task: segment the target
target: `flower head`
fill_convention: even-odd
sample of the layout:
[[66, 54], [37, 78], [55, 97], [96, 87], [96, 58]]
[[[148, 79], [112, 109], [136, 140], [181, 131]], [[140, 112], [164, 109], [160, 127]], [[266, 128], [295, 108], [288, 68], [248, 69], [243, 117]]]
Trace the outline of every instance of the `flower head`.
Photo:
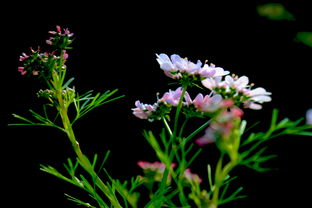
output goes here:
[[[153, 183], [154, 181], [161, 182], [163, 177], [163, 176], [166, 166], [165, 164], [158, 161], [151, 163], [152, 162], [142, 161], [138, 161], [137, 164], [140, 168], [142, 168], [144, 173], [144, 177], [142, 177], [143, 181], [147, 184], [149, 183]], [[177, 165], [174, 163], [172, 163], [171, 168], [173, 168]], [[169, 175], [167, 183], [170, 183], [170, 179], [171, 179], [170, 175]]]
[[183, 176], [186, 182], [186, 183], [191, 184], [196, 183], [194, 184], [198, 183], [202, 183], [202, 178], [199, 177], [199, 175], [191, 172], [190, 168], [187, 168], [184, 172]]
[[198, 72], [198, 74], [202, 77], [206, 78], [210, 78], [221, 77], [230, 73], [229, 71], [224, 71], [224, 69], [220, 67], [217, 67], [213, 64], [207, 65], [209, 64], [204, 64], [204, 65]]
[[193, 104], [198, 111], [205, 112], [210, 112], [210, 113], [214, 112], [218, 109], [219, 109], [221, 101], [222, 101], [222, 97], [219, 95], [218, 94], [211, 97], [209, 95], [203, 96], [200, 92], [195, 98], [193, 101]]
[[201, 146], [208, 144], [213, 143], [217, 141], [217, 139], [229, 140], [232, 135], [232, 131], [237, 127], [236, 125], [237, 123], [243, 115], [243, 111], [239, 108], [237, 107], [233, 107], [229, 110], [225, 109], [214, 118], [209, 127], [205, 130], [205, 134], [201, 137], [196, 140], [195, 139], [195, 143]]
[[74, 41], [70, 38], [72, 38], [74, 34], [70, 32], [67, 28], [62, 30], [63, 29], [59, 26], [56, 26], [56, 31], [49, 31], [49, 34], [51, 34], [51, 38], [50, 36], [48, 40], [46, 40], [47, 45], [56, 46], [57, 49], [65, 50], [70, 48], [69, 45]]
[[222, 95], [223, 99], [232, 99], [235, 103], [239, 107], [242, 103], [245, 108], [256, 109], [261, 109], [262, 107], [260, 104], [271, 101], [271, 96], [270, 98], [271, 93], [266, 91], [264, 88], [260, 87], [254, 89], [250, 89], [253, 87], [253, 83], [249, 85], [249, 78], [246, 76], [239, 77], [237, 76], [228, 76], [230, 75], [226, 76], [223, 81], [221, 77], [209, 78], [202, 81], [202, 84], [207, 88], [218, 94]]
[[197, 73], [200, 69], [202, 65], [202, 63], [198, 60], [196, 64], [190, 61], [186, 58], [181, 58], [179, 55], [175, 54], [171, 55], [170, 58], [165, 54], [163, 53], [161, 54], [156, 54], [157, 58], [156, 60], [160, 65], [160, 67], [168, 77], [175, 79], [181, 78], [183, 73], [184, 74], [193, 75]]
[[164, 93], [163, 97], [161, 99], [160, 98], [158, 102], [163, 102], [171, 105], [172, 106], [177, 106], [179, 102], [180, 98], [182, 94], [182, 88], [180, 87], [178, 88], [174, 91], [173, 92], [170, 88], [169, 92]]
[[137, 117], [141, 119], [148, 119], [151, 114], [152, 116], [152, 114], [156, 109], [157, 105], [156, 104], [152, 105], [148, 104], [144, 104], [139, 101], [136, 101], [135, 104], [136, 108], [131, 109], [133, 110], [133, 114]]

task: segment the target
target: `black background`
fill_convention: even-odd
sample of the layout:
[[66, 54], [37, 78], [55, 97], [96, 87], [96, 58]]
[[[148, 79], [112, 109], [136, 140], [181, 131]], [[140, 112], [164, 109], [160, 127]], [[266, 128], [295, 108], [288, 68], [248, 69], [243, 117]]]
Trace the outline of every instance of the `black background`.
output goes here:
[[[171, 80], [164, 76], [155, 59], [155, 53], [179, 54], [194, 61], [206, 59], [236, 74], [248, 76], [257, 86], [261, 86], [272, 92], [273, 102], [264, 105], [264, 111], [246, 111], [246, 117], [250, 123], [261, 121], [262, 131], [268, 126], [272, 108], [279, 108], [281, 116], [296, 119], [304, 116], [307, 109], [312, 107], [311, 100], [311, 61], [312, 49], [295, 41], [297, 31], [311, 31], [312, 21], [308, 4], [301, 2], [283, 2], [288, 10], [295, 15], [297, 21], [271, 21], [259, 16], [256, 11], [256, 6], [268, 1], [251, 1], [230, 3], [226, 1], [202, 4], [195, 2], [170, 4], [158, 1], [146, 3], [78, 3], [52, 2], [48, 4], [36, 3], [27, 3], [3, 6], [1, 10], [9, 12], [1, 15], [1, 103], [0, 113], [1, 123], [1, 162], [2, 182], [1, 203], [5, 201], [11, 207], [75, 207], [72, 203], [68, 202], [63, 194], [68, 193], [75, 196], [85, 196], [79, 190], [39, 170], [39, 164], [53, 165], [61, 168], [67, 157], [73, 156], [70, 144], [62, 133], [54, 129], [35, 127], [7, 127], [7, 124], [17, 122], [11, 117], [12, 112], [25, 116], [28, 109], [40, 109], [41, 101], [37, 99], [36, 92], [44, 87], [40, 82], [20, 76], [17, 71], [19, 55], [31, 46], [43, 45], [48, 37], [48, 31], [54, 29], [56, 24], [67, 27], [75, 34], [74, 50], [69, 52], [69, 76], [74, 76], [76, 90], [84, 92], [90, 89], [101, 91], [118, 88], [118, 94], [126, 95], [123, 99], [107, 105], [94, 111], [80, 121], [75, 128], [77, 136], [84, 152], [89, 155], [96, 153], [104, 155], [107, 150], [112, 150], [106, 169], [116, 178], [126, 179], [141, 173], [135, 164], [139, 160], [153, 160], [157, 159], [141, 134], [143, 129], [152, 129], [154, 124], [135, 118], [130, 110], [138, 98], [145, 103], [154, 103], [157, 92], [163, 93], [170, 88], [167, 83]], [[311, 164], [311, 141], [310, 137], [284, 136], [270, 143], [269, 153], [278, 153], [278, 158], [266, 164], [279, 170], [260, 174], [240, 167], [234, 174], [240, 175], [239, 182], [248, 198], [223, 206], [228, 207], [309, 207], [311, 181], [309, 168]], [[201, 176], [205, 177], [206, 157], [193, 167]], [[212, 162], [215, 157], [212, 150], [204, 152]]]

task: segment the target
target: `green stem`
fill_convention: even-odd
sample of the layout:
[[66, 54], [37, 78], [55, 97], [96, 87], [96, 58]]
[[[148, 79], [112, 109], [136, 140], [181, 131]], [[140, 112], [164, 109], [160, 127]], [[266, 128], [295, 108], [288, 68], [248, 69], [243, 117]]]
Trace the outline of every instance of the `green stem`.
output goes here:
[[[179, 140], [179, 146], [181, 150], [181, 158], [180, 156], [181, 161], [179, 165], [179, 175], [177, 183], [178, 188], [179, 192], [179, 197], [180, 201], [184, 207], [187, 207], [188, 205], [185, 195], [184, 191], [183, 182], [183, 173], [184, 175], [186, 161], [185, 160], [185, 146], [184, 148], [185, 143]], [[184, 97], [187, 89], [187, 85], [185, 83], [185, 85], [181, 87], [183, 88], [176, 111], [175, 115], [174, 124], [174, 129], [172, 135], [171, 141], [173, 141], [173, 145], [175, 146], [177, 141], [177, 134], [178, 128], [179, 118], [181, 111]], [[179, 136], [183, 133], [182, 132], [185, 126], [185, 124], [183, 124], [181, 128]], [[178, 154], [178, 152], [174, 150], [176, 154]]]
[[58, 74], [59, 73], [54, 73], [53, 76], [53, 81], [55, 89], [56, 96], [58, 101], [58, 105], [57, 108], [60, 114], [64, 128], [65, 131], [79, 160], [81, 164], [92, 177], [93, 178], [96, 185], [100, 188], [110, 201], [114, 207], [118, 208], [122, 208], [122, 207], [119, 203], [115, 195], [111, 193], [109, 189], [97, 175], [92, 166], [92, 165], [85, 155], [82, 152], [78, 142], [75, 137], [74, 131], [73, 131], [71, 123], [68, 116], [68, 107], [65, 103], [62, 94], [62, 86], [58, 84], [60, 83], [58, 82], [63, 80], [61, 79], [60, 81]]
[[186, 143], [187, 142], [194, 137], [200, 132], [203, 130], [210, 124], [211, 120], [209, 120], [193, 132], [188, 136], [185, 138]]
[[185, 95], [187, 89], [187, 85], [185, 86], [183, 86], [183, 88], [180, 99], [179, 100], [179, 101], [175, 115], [174, 124], [174, 128], [172, 136], [175, 140], [177, 132], [178, 126], [178, 122], [180, 114], [182, 107], [183, 99]]
[[231, 161], [227, 163], [224, 167], [222, 167], [224, 156], [224, 154], [221, 155], [216, 167], [215, 178], [215, 183], [213, 187], [213, 192], [211, 204], [211, 207], [216, 208], [218, 207], [219, 203], [219, 197], [220, 189], [223, 185], [225, 180], [229, 173], [238, 163], [238, 161]]
[[178, 137], [181, 138], [182, 138], [182, 135], [186, 125], [189, 119], [187, 116], [186, 118], [182, 124], [180, 130]]
[[165, 117], [161, 117], [162, 120], [166, 128], [166, 129], [168, 132], [171, 138], [172, 135], [172, 132], [170, 127]]

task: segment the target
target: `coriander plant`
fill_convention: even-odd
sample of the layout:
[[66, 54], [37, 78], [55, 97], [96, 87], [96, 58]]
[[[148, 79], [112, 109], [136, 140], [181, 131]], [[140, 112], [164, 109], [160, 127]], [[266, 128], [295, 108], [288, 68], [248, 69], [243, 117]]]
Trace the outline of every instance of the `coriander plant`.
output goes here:
[[[66, 194], [69, 200], [86, 207], [98, 207], [102, 208], [115, 207], [142, 207], [147, 208], [170, 207], [183, 207], [216, 208], [231, 201], [246, 197], [241, 187], [229, 188], [237, 176], [232, 176], [232, 170], [239, 166], [244, 166], [259, 172], [270, 170], [263, 164], [277, 155], [266, 154], [267, 141], [282, 135], [301, 135], [312, 136], [311, 128], [311, 112], [308, 113], [307, 124], [302, 118], [295, 121], [279, 118], [277, 109], [273, 110], [270, 125], [267, 129], [260, 132], [252, 132], [253, 125], [244, 120], [245, 109], [261, 110], [264, 103], [271, 101], [271, 93], [261, 87], [257, 87], [250, 83], [247, 76], [230, 75], [230, 72], [207, 62], [198, 61], [195, 63], [178, 55], [156, 54], [156, 59], [165, 75], [173, 80], [174, 89], [170, 89], [157, 99], [154, 104], [145, 104], [139, 101], [135, 101], [135, 106], [132, 110], [134, 115], [140, 119], [145, 119], [149, 122], [162, 122], [163, 128], [158, 132], [144, 129], [143, 136], [155, 154], [155, 161], [138, 161], [136, 165], [143, 170], [141, 175], [132, 177], [129, 181], [122, 181], [113, 177], [105, 167], [105, 162], [109, 156], [109, 150], [100, 163], [96, 153], [93, 158], [88, 158], [83, 152], [76, 137], [73, 126], [82, 117], [95, 108], [124, 97], [115, 95], [117, 90], [94, 94], [92, 90], [84, 93], [78, 93], [72, 85], [74, 78], [67, 79], [66, 75], [67, 69], [66, 63], [69, 57], [68, 52], [73, 41], [73, 33], [57, 25], [56, 31], [49, 31], [50, 37], [46, 42], [52, 50], [47, 52], [31, 49], [28, 54], [24, 53], [19, 57], [23, 65], [17, 69], [23, 76], [35, 76], [46, 83], [47, 89], [38, 91], [38, 96], [47, 99], [40, 114], [30, 109], [31, 118], [12, 114], [22, 122], [9, 125], [30, 125], [54, 127], [64, 132], [71, 143], [76, 158], [70, 159], [64, 164], [65, 170], [60, 171], [50, 165], [42, 165], [41, 170], [57, 177], [85, 191], [91, 199], [80, 199]], [[202, 150], [208, 145], [214, 145], [218, 152], [215, 165], [207, 164], [202, 164], [202, 175], [192, 172], [192, 166], [195, 161], [205, 157]], [[197, 126], [195, 121], [201, 120], [202, 124]], [[139, 193], [144, 190], [147, 194]]]

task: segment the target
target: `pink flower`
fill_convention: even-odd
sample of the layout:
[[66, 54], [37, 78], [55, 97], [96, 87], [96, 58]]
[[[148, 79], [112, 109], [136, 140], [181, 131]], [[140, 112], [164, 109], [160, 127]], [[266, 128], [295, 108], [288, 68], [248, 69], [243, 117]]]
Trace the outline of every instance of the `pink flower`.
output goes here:
[[18, 67], [18, 71], [22, 74], [20, 75], [24, 75], [28, 72], [26, 71], [25, 71], [24, 67]]
[[155, 111], [157, 106], [155, 105], [157, 104], [152, 105], [146, 104], [141, 103], [140, 101], [136, 101], [135, 104], [136, 108], [131, 109], [133, 110], [133, 114], [137, 117], [141, 119], [148, 119], [149, 116]]
[[217, 135], [217, 131], [218, 130], [214, 129], [213, 125], [210, 125], [205, 131], [205, 132], [203, 136], [196, 139], [195, 142], [198, 146], [202, 146], [214, 143], [216, 140]]
[[147, 169], [152, 171], [159, 172], [163, 173], [165, 169], [165, 164], [157, 161], [152, 163], [145, 161], [138, 161], [137, 164], [139, 167], [145, 170]]
[[23, 61], [27, 59], [28, 58], [30, 57], [24, 53], [23, 52], [21, 57], [20, 55], [19, 61]]
[[61, 27], [57, 25], [56, 28], [57, 32], [60, 33], [61, 33]]
[[237, 77], [239, 76], [226, 76], [223, 81], [221, 77], [208, 78], [202, 81], [202, 84], [207, 88], [215, 92], [216, 93], [221, 94], [223, 98], [229, 99], [233, 99], [236, 105], [240, 105], [243, 104], [245, 108], [248, 108], [257, 110], [262, 108], [261, 104], [265, 102], [269, 102], [273, 99], [270, 98], [271, 93], [266, 91], [264, 88], [260, 87], [252, 89], [253, 84], [249, 84], [249, 78], [246, 76]]
[[50, 40], [46, 40], [46, 44], [51, 45], [52, 45], [52, 41]]
[[235, 106], [230, 109], [230, 111], [226, 110], [226, 109], [217, 116], [212, 122], [209, 127], [205, 130], [205, 134], [201, 137], [194, 141], [197, 145], [201, 146], [213, 143], [219, 138], [227, 140], [231, 135], [234, 128], [236, 128], [235, 123], [235, 121], [243, 116], [243, 111], [239, 108]]
[[215, 95], [211, 97], [208, 95], [207, 95], [204, 97], [200, 92], [195, 98], [193, 101], [193, 103], [196, 109], [202, 112], [213, 112], [217, 110], [220, 106], [221, 105], [219, 105], [222, 100], [222, 97], [219, 95]]
[[187, 168], [184, 172], [184, 177], [188, 183], [201, 183], [202, 181], [202, 180], [199, 176], [198, 174], [195, 174], [191, 172], [190, 168]]
[[63, 57], [65, 60], [68, 59], [69, 56], [67, 52], [66, 54], [66, 50], [63, 50], [64, 54]]
[[182, 88], [180, 87], [175, 90], [176, 91], [169, 90], [169, 92], [166, 92], [163, 96], [163, 97], [158, 101], [167, 103], [173, 106], [177, 106], [179, 102], [180, 98], [182, 94]]

